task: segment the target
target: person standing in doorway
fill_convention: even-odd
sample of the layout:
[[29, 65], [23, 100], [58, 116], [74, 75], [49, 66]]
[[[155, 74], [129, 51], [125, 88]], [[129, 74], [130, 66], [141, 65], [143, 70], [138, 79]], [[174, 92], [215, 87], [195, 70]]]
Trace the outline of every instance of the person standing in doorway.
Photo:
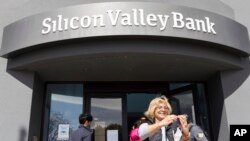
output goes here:
[[91, 129], [90, 128], [91, 123], [93, 119], [92, 115], [88, 114], [80, 114], [79, 117], [79, 122], [80, 124], [77, 130], [73, 131], [71, 135], [70, 136], [69, 141], [92, 141], [92, 138], [93, 130]]
[[190, 132], [189, 134], [187, 119], [185, 115], [175, 115], [171, 114], [172, 110], [171, 106], [168, 101], [168, 100], [165, 96], [161, 96], [153, 99], [150, 103], [148, 109], [144, 114], [146, 117], [150, 122], [143, 123], [140, 125], [138, 130], [139, 136], [141, 140], [156, 141], [188, 141]]

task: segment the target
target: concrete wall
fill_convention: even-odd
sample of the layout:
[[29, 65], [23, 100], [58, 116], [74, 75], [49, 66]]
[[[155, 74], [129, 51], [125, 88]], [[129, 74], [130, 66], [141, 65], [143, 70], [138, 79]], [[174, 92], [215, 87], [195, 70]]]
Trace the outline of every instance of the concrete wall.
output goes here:
[[213, 134], [213, 140], [218, 141], [228, 141], [230, 136], [230, 125], [235, 124], [250, 124], [250, 114], [249, 110], [250, 88], [250, 76], [249, 78], [250, 70], [250, 66], [249, 59], [245, 57], [244, 64], [245, 68], [237, 70], [231, 70], [219, 72], [212, 77], [207, 81], [208, 93], [208, 98], [210, 110], [211, 117], [210, 121]]
[[[231, 84], [240, 83], [234, 80], [238, 80], [236, 78], [242, 77], [241, 80], [242, 81], [240, 86], [239, 86], [233, 90], [226, 90], [227, 94], [226, 95], [225, 104], [226, 102], [226, 108], [228, 119], [229, 124], [250, 124], [250, 110], [246, 108], [249, 107], [250, 91], [250, 82], [249, 71], [250, 73], [249, 63], [245, 63], [245, 70], [234, 71], [226, 72], [224, 75], [224, 82], [233, 83]], [[249, 15], [246, 13], [249, 13], [249, 7], [250, 1], [240, 0], [237, 1], [233, 0], [220, 0], [229, 6], [233, 7], [236, 21], [248, 27], [248, 33], [250, 34], [249, 30], [250, 26], [250, 22]], [[248, 60], [250, 59], [245, 59]]]
[[[7, 72], [6, 67], [7, 69], [7, 59], [0, 58], [0, 114], [1, 112], [0, 121], [0, 139], [7, 141], [26, 141], [28, 138], [29, 124], [30, 114], [32, 95], [33, 73], [25, 72]], [[17, 0], [5, 1], [1, 0], [0, 10], [0, 44], [1, 44], [3, 32], [3, 27], [8, 24], [22, 17], [22, 14], [17, 12], [20, 6], [24, 5], [28, 1], [22, 0]], [[20, 80], [17, 79], [22, 79]]]
[[222, 80], [224, 91], [223, 89], [225, 100], [225, 105], [229, 124], [250, 124], [250, 112], [249, 108], [250, 90], [250, 75], [249, 77], [250, 69], [250, 64], [248, 58], [245, 64], [245, 68], [243, 70], [233, 71], [227, 71], [222, 74]]
[[229, 122], [229, 124], [250, 124], [250, 112], [249, 108], [250, 104], [249, 105], [250, 93], [250, 77], [248, 76], [244, 83], [234, 92], [232, 96], [228, 97], [225, 102], [226, 104], [227, 114]]
[[[249, 102], [250, 96], [250, 75], [249, 77], [250, 70], [250, 66], [249, 62], [250, 58], [245, 58], [245, 68], [242, 70], [227, 71], [222, 73], [222, 81], [224, 90], [225, 104], [225, 108], [227, 116], [228, 126], [231, 124], [250, 124], [250, 111], [248, 107], [250, 106]], [[250, 34], [250, 22], [249, 15], [246, 13], [249, 13], [249, 7], [250, 1], [240, 0], [234, 1], [236, 0], [220, 0], [223, 2], [234, 9], [235, 17], [236, 21], [248, 27], [248, 33]]]
[[7, 60], [2, 58], [0, 58], [0, 114], [1, 112], [0, 121], [0, 136], [1, 140], [10, 141], [23, 141], [27, 140], [28, 133], [29, 129], [29, 124], [31, 104], [32, 93], [33, 77], [33, 73], [25, 72], [18, 72], [10, 71], [6, 74], [6, 66]]

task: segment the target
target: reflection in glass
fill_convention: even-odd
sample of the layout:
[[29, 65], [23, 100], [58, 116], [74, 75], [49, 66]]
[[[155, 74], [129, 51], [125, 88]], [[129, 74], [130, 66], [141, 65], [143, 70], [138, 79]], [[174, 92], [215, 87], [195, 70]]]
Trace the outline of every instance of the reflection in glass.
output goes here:
[[172, 90], [186, 86], [191, 84], [193, 83], [170, 83], [169, 85], [169, 89]]
[[199, 116], [200, 123], [204, 130], [209, 134], [210, 134], [209, 132], [208, 115], [207, 106], [205, 94], [205, 89], [203, 84], [197, 84], [198, 92], [197, 98], [199, 102], [199, 104], [198, 102], [199, 106], [197, 108], [199, 112], [199, 113], [198, 117]]
[[195, 113], [194, 109], [193, 98], [192, 92], [190, 89], [189, 91], [185, 91], [176, 95], [174, 95], [170, 97], [170, 101], [172, 108], [173, 112], [171, 113], [176, 114], [187, 114], [193, 122], [197, 121], [195, 119]]
[[152, 93], [154, 94], [148, 93], [128, 93], [127, 96], [127, 112], [129, 113], [138, 112], [142, 113], [147, 110], [149, 104], [152, 99], [158, 96], [160, 96], [160, 93]]
[[91, 114], [93, 115], [94, 119], [92, 126], [93, 129], [95, 129], [95, 141], [105, 141], [106, 137], [107, 130], [118, 130], [118, 137], [120, 141], [122, 137], [121, 125], [122, 127], [122, 99], [120, 98], [91, 98]]
[[177, 90], [177, 94], [171, 95], [170, 100], [171, 104], [173, 108], [173, 114], [188, 114], [189, 117], [192, 122], [198, 124], [207, 134], [208, 132], [208, 137], [210, 134], [209, 129], [207, 107], [204, 84], [200, 83], [198, 83], [191, 85], [190, 86], [189, 90], [185, 89], [182, 88], [184, 87], [177, 87], [180, 86], [187, 86], [188, 83], [171, 83], [170, 86], [170, 88], [172, 84], [172, 88], [179, 88], [179, 93]]
[[127, 93], [127, 129], [128, 134], [132, 128], [133, 124], [141, 117], [145, 114], [142, 114], [146, 111], [149, 105], [150, 101], [156, 97], [162, 95], [159, 93], [138, 93], [136, 92], [132, 93]]
[[49, 126], [48, 137], [48, 141], [57, 141], [58, 133], [58, 128], [59, 124], [69, 124], [70, 126], [70, 132], [78, 127], [79, 124], [78, 119], [79, 114], [82, 113], [83, 109], [82, 110], [83, 104], [83, 85], [81, 84], [48, 84], [47, 87], [47, 92], [51, 99], [50, 106]]

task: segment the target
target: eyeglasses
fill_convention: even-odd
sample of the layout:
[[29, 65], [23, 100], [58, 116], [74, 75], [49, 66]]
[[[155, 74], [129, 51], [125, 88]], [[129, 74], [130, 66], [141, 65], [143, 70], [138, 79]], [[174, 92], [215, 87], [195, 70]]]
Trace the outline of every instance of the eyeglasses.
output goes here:
[[157, 106], [156, 108], [160, 110], [165, 109], [163, 110], [168, 110], [170, 109], [166, 106]]

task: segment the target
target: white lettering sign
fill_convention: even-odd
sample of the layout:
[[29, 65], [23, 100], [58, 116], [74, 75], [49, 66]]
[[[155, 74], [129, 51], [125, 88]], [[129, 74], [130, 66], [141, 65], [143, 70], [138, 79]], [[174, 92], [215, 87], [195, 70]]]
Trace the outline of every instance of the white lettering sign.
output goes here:
[[70, 29], [75, 30], [86, 29], [92, 27], [104, 27], [108, 24], [104, 22], [107, 22], [114, 27], [119, 26], [127, 26], [131, 27], [133, 26], [140, 27], [138, 26], [145, 27], [147, 26], [152, 27], [158, 27], [161, 32], [165, 31], [169, 28], [178, 29], [186, 29], [191, 31], [195, 31], [207, 33], [211, 34], [216, 35], [215, 23], [211, 22], [210, 17], [205, 17], [201, 19], [186, 17], [180, 12], [172, 12], [169, 14], [156, 14], [150, 13], [146, 14], [146, 12], [142, 9], [131, 9], [131, 12], [124, 12], [121, 10], [117, 9], [115, 10], [106, 10], [106, 15], [102, 14], [96, 15], [86, 15], [79, 17], [76, 16], [71, 18], [67, 17], [62, 16], [64, 15], [59, 15], [54, 19], [50, 17], [43, 19], [42, 24], [43, 28], [41, 32], [43, 35], [51, 33], [66, 31]]

